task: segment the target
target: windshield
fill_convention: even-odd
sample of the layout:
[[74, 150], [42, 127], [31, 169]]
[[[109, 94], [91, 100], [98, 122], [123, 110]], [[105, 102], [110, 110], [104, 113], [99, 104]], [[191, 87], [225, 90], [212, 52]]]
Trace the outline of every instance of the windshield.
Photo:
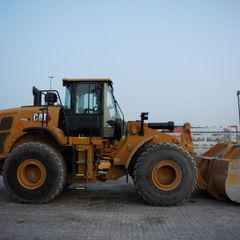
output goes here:
[[123, 123], [123, 119], [121, 116], [121, 112], [117, 103], [115, 99], [113, 94], [113, 90], [111, 85], [106, 83], [104, 87], [104, 131], [104, 136], [107, 137], [112, 137], [114, 134], [114, 130], [116, 126], [117, 123]]

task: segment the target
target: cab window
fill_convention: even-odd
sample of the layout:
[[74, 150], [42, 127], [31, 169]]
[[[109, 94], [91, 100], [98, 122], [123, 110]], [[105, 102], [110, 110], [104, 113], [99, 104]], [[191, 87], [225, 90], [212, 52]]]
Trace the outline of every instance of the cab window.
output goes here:
[[98, 114], [99, 112], [99, 101], [97, 92], [96, 88], [96, 84], [89, 83], [80, 83], [82, 84], [78, 84], [76, 88], [76, 97], [75, 101], [76, 105], [75, 108], [75, 112], [79, 114]]

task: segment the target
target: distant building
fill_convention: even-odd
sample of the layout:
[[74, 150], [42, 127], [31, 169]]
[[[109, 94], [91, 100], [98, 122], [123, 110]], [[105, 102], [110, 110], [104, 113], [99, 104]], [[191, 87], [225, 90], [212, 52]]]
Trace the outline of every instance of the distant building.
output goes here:
[[[203, 127], [193, 127], [191, 130], [194, 144], [195, 150], [197, 154], [200, 154], [206, 151], [217, 143], [222, 142], [229, 142], [238, 143], [239, 141], [239, 136], [238, 127], [235, 125], [227, 127], [207, 127], [209, 126]], [[175, 128], [175, 129], [173, 134], [179, 137], [182, 132], [182, 128], [180, 127]]]

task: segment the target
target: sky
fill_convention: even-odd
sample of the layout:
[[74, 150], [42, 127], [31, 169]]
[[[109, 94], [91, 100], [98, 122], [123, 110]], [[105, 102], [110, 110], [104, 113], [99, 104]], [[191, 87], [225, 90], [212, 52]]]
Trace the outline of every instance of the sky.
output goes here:
[[119, 1], [115, 0], [108, 1], [102, 0], [56, 0], [26, 1], [0, 0], [0, 109], [10, 108], [33, 104], [32, 85], [44, 89], [49, 88], [49, 81], [48, 76], [53, 76], [53, 88], [58, 90], [64, 100], [64, 89], [62, 85], [62, 78], [67, 77], [83, 78], [96, 77], [109, 77], [113, 79], [115, 95], [125, 115], [125, 119], [130, 120], [140, 119], [140, 112], [149, 112], [149, 121], [153, 122], [174, 121], [176, 125], [181, 125], [185, 122], [189, 122], [194, 126], [227, 126], [238, 123], [238, 113], [236, 92], [240, 89], [240, 0], [190, 0], [172, 1], [151, 0], [145, 1], [123, 0]]

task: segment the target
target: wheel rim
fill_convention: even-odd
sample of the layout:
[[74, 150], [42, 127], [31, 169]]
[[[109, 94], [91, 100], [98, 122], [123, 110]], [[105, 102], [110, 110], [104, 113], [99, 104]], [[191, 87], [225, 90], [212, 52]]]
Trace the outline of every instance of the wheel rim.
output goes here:
[[153, 167], [152, 174], [152, 179], [155, 186], [161, 190], [166, 191], [170, 191], [175, 189], [176, 188], [177, 188], [181, 181], [182, 177], [182, 172], [179, 166], [175, 162], [168, 160], [164, 160], [159, 162]]
[[19, 182], [24, 188], [29, 189], [36, 189], [43, 185], [46, 179], [46, 170], [44, 166], [40, 161], [34, 159], [30, 159], [22, 162], [19, 166], [17, 172], [17, 177]]

